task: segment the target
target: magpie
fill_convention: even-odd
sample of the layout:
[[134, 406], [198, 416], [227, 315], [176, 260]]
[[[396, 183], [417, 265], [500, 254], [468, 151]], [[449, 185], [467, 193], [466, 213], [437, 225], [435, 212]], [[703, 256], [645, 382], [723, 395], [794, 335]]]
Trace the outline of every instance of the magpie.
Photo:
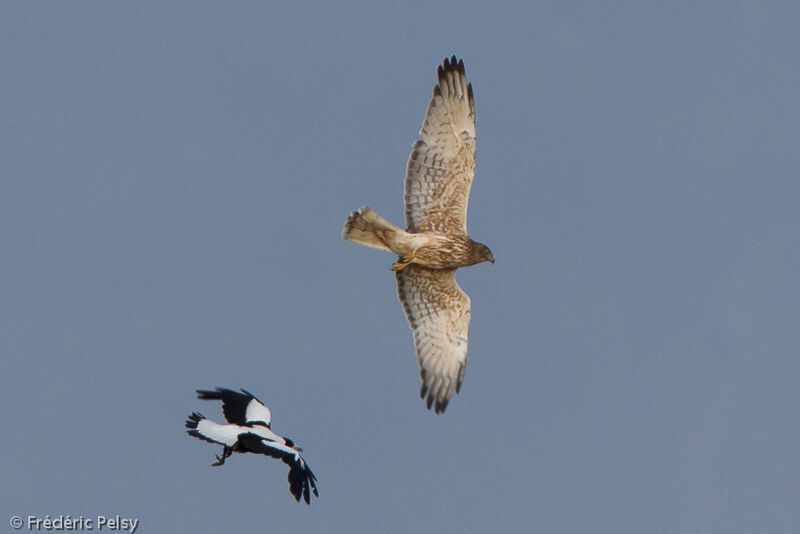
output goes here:
[[223, 425], [210, 420], [198, 412], [193, 412], [185, 423], [189, 435], [213, 443], [223, 445], [222, 456], [216, 455], [216, 462], [211, 466], [221, 466], [233, 452], [246, 453], [244, 452], [258, 453], [280, 459], [289, 466], [288, 480], [291, 493], [299, 503], [301, 498], [309, 505], [311, 492], [318, 497], [315, 475], [301, 455], [302, 449], [294, 444], [291, 439], [277, 435], [270, 428], [271, 413], [268, 407], [248, 391], [241, 389], [241, 393], [229, 389], [218, 388], [214, 391], [197, 390], [198, 398], [202, 400], [222, 400], [223, 415], [229, 424]]

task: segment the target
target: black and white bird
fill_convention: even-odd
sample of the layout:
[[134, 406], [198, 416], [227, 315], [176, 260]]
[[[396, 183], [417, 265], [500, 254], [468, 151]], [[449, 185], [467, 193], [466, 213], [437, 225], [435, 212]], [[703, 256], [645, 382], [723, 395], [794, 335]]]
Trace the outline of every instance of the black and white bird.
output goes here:
[[223, 415], [229, 424], [223, 425], [210, 420], [199, 413], [195, 412], [190, 415], [185, 424], [188, 434], [206, 441], [223, 445], [222, 457], [216, 455], [217, 461], [212, 466], [221, 466], [233, 452], [246, 453], [244, 452], [258, 453], [280, 459], [289, 466], [288, 480], [291, 493], [299, 503], [301, 496], [309, 505], [311, 492], [318, 497], [315, 476], [301, 455], [302, 449], [296, 446], [291, 439], [277, 435], [270, 429], [271, 413], [269, 408], [248, 391], [242, 389], [241, 393], [217, 387], [215, 391], [197, 390], [198, 398], [204, 400], [222, 400]]

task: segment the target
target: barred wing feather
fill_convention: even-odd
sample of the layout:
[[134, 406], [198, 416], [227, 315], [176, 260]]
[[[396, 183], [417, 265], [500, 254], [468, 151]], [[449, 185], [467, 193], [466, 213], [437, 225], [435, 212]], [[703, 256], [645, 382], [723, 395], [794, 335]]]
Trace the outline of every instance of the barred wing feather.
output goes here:
[[413, 333], [422, 381], [421, 398], [427, 396], [426, 402], [429, 409], [435, 402], [435, 413], [443, 413], [452, 395], [460, 390], [466, 367], [470, 313], [470, 299], [458, 285], [455, 279], [455, 270], [430, 270], [414, 265], [409, 266], [397, 272], [398, 294]]
[[463, 62], [454, 57], [445, 61], [438, 71], [439, 84], [435, 86], [420, 133], [421, 139], [415, 142], [408, 160], [405, 184], [405, 213], [408, 232], [433, 231], [450, 234], [467, 234], [466, 224], [468, 201], [475, 168], [475, 147], [476, 135], [474, 99], [471, 84], [467, 83]]

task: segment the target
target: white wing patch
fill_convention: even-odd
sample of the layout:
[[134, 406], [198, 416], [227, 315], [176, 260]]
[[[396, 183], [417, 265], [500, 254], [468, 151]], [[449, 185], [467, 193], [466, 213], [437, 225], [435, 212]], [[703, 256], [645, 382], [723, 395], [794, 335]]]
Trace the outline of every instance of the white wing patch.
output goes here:
[[255, 398], [252, 399], [247, 406], [245, 416], [247, 422], [263, 422], [269, 426], [271, 422], [271, 413], [268, 407]]
[[197, 422], [197, 432], [202, 435], [206, 439], [226, 446], [231, 447], [237, 442], [239, 434], [250, 430], [236, 425], [221, 425], [208, 419], [204, 418]]
[[256, 435], [261, 438], [281, 445], [285, 445], [285, 438], [273, 432], [270, 428], [259, 425], [253, 425], [255, 426], [248, 428], [242, 430]]

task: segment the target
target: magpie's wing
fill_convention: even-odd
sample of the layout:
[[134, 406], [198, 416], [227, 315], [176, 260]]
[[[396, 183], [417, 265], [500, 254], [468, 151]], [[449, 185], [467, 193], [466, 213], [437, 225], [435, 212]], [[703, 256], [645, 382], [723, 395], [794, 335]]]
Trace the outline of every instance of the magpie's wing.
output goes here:
[[285, 444], [267, 439], [251, 432], [238, 436], [240, 447], [254, 453], [260, 453], [275, 458], [280, 459], [289, 466], [288, 480], [291, 493], [299, 503], [301, 498], [309, 505], [311, 493], [318, 497], [318, 493], [315, 476], [297, 449]]
[[187, 429], [187, 434], [209, 442], [224, 445], [228, 447], [233, 447], [237, 441], [242, 428], [235, 425], [221, 425], [206, 418], [201, 414], [194, 412], [187, 419], [185, 425]]
[[284, 458], [283, 461], [290, 466], [288, 476], [288, 480], [290, 487], [290, 491], [299, 503], [301, 494], [306, 504], [310, 504], [310, 495], [312, 491], [315, 497], [319, 496], [316, 483], [316, 477], [304, 459], [298, 455], [297, 459]]
[[223, 404], [223, 412], [225, 417], [228, 422], [233, 424], [262, 423], [269, 427], [271, 420], [271, 413], [268, 407], [253, 395], [242, 388], [241, 393], [228, 389], [217, 387], [215, 391], [203, 390], [197, 390], [198, 398], [204, 400], [221, 400]]

